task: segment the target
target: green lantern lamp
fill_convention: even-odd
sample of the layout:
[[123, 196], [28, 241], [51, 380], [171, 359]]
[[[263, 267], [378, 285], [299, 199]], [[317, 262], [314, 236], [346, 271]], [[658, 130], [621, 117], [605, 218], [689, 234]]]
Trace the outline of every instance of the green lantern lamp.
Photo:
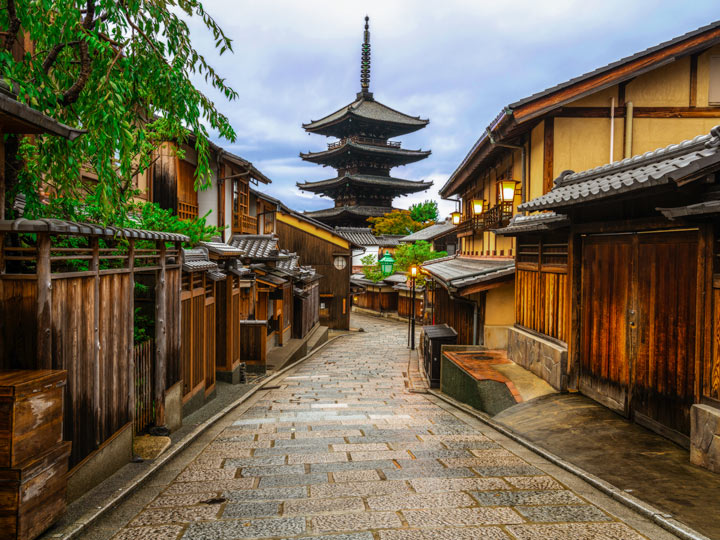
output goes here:
[[385, 255], [378, 261], [381, 269], [382, 274], [385, 276], [392, 274], [393, 272], [395, 260], [392, 256], [389, 251], [386, 251]]

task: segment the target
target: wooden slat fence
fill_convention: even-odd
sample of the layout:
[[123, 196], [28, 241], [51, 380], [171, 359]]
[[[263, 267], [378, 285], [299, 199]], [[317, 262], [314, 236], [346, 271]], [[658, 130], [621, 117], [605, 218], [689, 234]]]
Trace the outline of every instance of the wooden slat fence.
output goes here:
[[153, 390], [154, 386], [153, 373], [153, 369], [155, 358], [155, 344], [154, 340], [149, 340], [142, 343], [135, 345], [134, 351], [135, 365], [135, 432], [138, 434], [142, 433], [149, 427], [155, 424], [155, 412]]

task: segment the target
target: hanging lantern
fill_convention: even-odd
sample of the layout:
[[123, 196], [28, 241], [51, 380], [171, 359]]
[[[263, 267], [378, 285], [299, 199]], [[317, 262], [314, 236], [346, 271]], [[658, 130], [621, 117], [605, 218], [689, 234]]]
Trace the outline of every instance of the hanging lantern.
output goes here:
[[386, 251], [385, 255], [378, 261], [381, 269], [382, 274], [385, 276], [389, 275], [393, 273], [395, 260], [392, 256], [389, 251]]
[[413, 279], [417, 277], [419, 269], [417, 265], [412, 265], [410, 268], [410, 275]]
[[473, 215], [476, 216], [482, 215], [486, 208], [486, 201], [482, 199], [472, 199], [472, 207]]
[[459, 212], [455, 212], [451, 213], [452, 224], [455, 225], [459, 225], [461, 221], [461, 213]]
[[511, 179], [503, 180], [498, 182], [500, 201], [506, 203], [513, 202], [515, 195], [516, 187], [519, 182]]

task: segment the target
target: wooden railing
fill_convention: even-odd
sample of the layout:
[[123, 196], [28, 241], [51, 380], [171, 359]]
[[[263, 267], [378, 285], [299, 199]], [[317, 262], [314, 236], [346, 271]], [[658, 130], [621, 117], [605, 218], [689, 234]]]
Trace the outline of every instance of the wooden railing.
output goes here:
[[252, 216], [246, 215], [242, 215], [242, 225], [241, 229], [243, 234], [258, 234], [258, 223], [257, 218]]
[[155, 423], [155, 411], [153, 395], [153, 373], [155, 357], [155, 344], [154, 340], [149, 340], [134, 346], [135, 380], [135, 415], [134, 424], [136, 434], [140, 434]]
[[368, 137], [356, 136], [352, 137], [348, 137], [328, 144], [328, 150], [340, 147], [349, 141], [361, 144], [395, 148], [401, 148], [401, 142], [397, 141], [389, 141], [385, 139], [380, 139]]
[[513, 210], [512, 203], [501, 203], [489, 209], [479, 216], [473, 216], [466, 219], [459, 224], [456, 232], [461, 233], [468, 230], [478, 232], [500, 228], [508, 224], [513, 215]]

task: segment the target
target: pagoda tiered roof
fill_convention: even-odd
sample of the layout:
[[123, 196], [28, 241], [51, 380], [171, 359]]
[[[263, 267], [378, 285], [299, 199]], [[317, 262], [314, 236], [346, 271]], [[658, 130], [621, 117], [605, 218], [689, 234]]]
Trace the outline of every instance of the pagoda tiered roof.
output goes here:
[[411, 116], [395, 110], [377, 101], [370, 95], [364, 95], [360, 92], [358, 99], [321, 119], [303, 125], [304, 129], [309, 132], [334, 137], [341, 139], [353, 134], [362, 133], [377, 137], [388, 138], [408, 134], [428, 126], [429, 120]]
[[386, 145], [358, 142], [352, 138], [346, 138], [337, 143], [328, 145], [328, 149], [320, 152], [301, 153], [300, 156], [303, 160], [319, 164], [328, 165], [334, 167], [343, 167], [346, 163], [358, 160], [363, 160], [395, 166], [404, 165], [424, 159], [430, 155], [432, 151], [412, 150], [401, 149], [398, 145]]
[[298, 188], [306, 191], [323, 194], [327, 194], [334, 193], [345, 188], [350, 188], [357, 187], [395, 191], [402, 193], [412, 193], [426, 190], [433, 185], [433, 182], [415, 181], [396, 178], [388, 176], [353, 174], [345, 174], [334, 178], [320, 181], [312, 182], [297, 183]]

